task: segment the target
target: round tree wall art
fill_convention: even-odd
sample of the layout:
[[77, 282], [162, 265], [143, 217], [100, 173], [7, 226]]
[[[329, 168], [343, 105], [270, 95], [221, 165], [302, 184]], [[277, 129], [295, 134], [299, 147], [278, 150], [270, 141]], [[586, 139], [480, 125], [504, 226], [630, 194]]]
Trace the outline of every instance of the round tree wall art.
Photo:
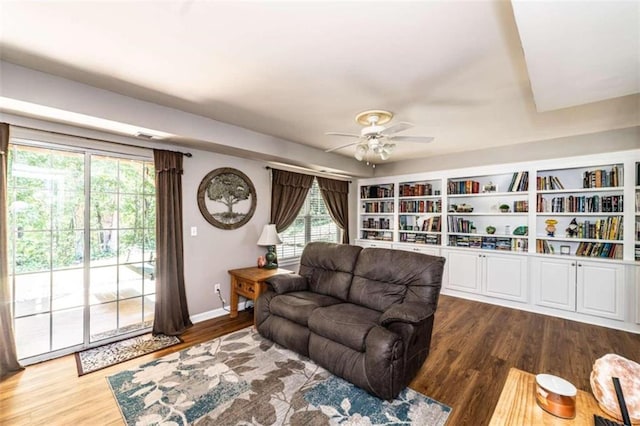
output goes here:
[[256, 192], [253, 184], [249, 178], [239, 170], [231, 168], [219, 168], [208, 173], [199, 185], [197, 197], [199, 209], [206, 220], [216, 227], [224, 229], [236, 229], [247, 223], [254, 214], [256, 206]]

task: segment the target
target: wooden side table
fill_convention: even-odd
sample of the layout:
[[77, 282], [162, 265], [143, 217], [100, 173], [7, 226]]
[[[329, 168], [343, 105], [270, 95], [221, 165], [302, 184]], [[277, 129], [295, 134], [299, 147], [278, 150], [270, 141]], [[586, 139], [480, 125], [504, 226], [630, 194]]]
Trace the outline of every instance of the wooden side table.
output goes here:
[[578, 390], [576, 397], [576, 417], [572, 419], [564, 419], [551, 415], [540, 408], [536, 402], [536, 393], [535, 375], [515, 368], [511, 368], [490, 422], [488, 426], [513, 426], [540, 425], [548, 426], [557, 425], [594, 425], [593, 415], [597, 414], [605, 418], [610, 419], [599, 407], [594, 397], [588, 392]]
[[255, 267], [244, 268], [229, 270], [231, 280], [230, 287], [230, 317], [234, 318], [238, 316], [238, 306], [239, 296], [243, 296], [255, 302], [265, 287], [265, 281], [270, 277], [281, 274], [288, 274], [294, 272], [289, 270], [279, 268], [277, 269], [267, 269]]

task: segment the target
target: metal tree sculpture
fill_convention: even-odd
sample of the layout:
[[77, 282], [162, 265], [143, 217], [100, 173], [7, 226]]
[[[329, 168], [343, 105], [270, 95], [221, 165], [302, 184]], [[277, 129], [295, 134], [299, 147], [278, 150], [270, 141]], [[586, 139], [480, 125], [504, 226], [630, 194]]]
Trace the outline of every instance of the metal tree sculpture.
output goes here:
[[[256, 204], [256, 200], [255, 189], [250, 179], [243, 173], [238, 170], [231, 168], [220, 168], [211, 172], [203, 179], [198, 190], [198, 204], [201, 212], [207, 221], [217, 227], [225, 229], [234, 229], [246, 223], [252, 216], [255, 210]], [[226, 208], [225, 211], [211, 211], [205, 202], [205, 198], [214, 202], [223, 204]], [[250, 205], [248, 211], [244, 212], [234, 211], [234, 206], [249, 199]]]
[[218, 176], [212, 180], [207, 190], [207, 195], [210, 200], [223, 203], [227, 207], [227, 211], [222, 213], [218, 213], [223, 219], [235, 221], [239, 217], [244, 215], [244, 213], [233, 212], [233, 206], [239, 202], [248, 199], [251, 194], [249, 186], [241, 177], [235, 174], [226, 173]]

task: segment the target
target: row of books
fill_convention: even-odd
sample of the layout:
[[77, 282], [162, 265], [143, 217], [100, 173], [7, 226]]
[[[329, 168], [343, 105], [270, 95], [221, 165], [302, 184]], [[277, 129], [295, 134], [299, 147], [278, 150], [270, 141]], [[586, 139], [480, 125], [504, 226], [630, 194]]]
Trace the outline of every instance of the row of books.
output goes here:
[[528, 189], [529, 175], [528, 171], [521, 171], [513, 174], [508, 190], [508, 192], [514, 192], [527, 191]]
[[558, 177], [549, 175], [551, 176], [538, 176], [536, 179], [537, 186], [537, 190], [558, 190], [565, 189]]
[[579, 196], [555, 197], [549, 200], [538, 193], [537, 200], [537, 212], [624, 212], [623, 199], [623, 195], [605, 196]]
[[392, 241], [393, 239], [393, 234], [392, 232], [370, 231], [363, 231], [362, 234], [362, 238], [364, 239], [373, 240]]
[[637, 162], [636, 165], [637, 170], [636, 171], [636, 185], [639, 186], [640, 186], [640, 162]]
[[439, 216], [434, 216], [428, 218], [423, 221], [421, 230], [423, 231], [430, 232], [440, 232], [441, 230], [441, 217]]
[[623, 185], [623, 168], [614, 165], [610, 171], [608, 171], [601, 169], [590, 171], [585, 171], [583, 174], [583, 188], [617, 187]]
[[394, 201], [380, 201], [378, 202], [366, 202], [362, 204], [362, 212], [367, 213], [394, 213]]
[[472, 194], [479, 193], [480, 189], [480, 185], [479, 182], [471, 180], [467, 180], [463, 181], [448, 181], [448, 194]]
[[524, 213], [528, 212], [528, 201], [524, 200], [519, 200], [521, 201], [514, 201], [513, 204], [513, 211], [515, 212], [519, 212]]
[[399, 188], [399, 192], [400, 196], [429, 196], [433, 193], [432, 189], [432, 185], [428, 183], [419, 184], [419, 183], [414, 184], [410, 184], [400, 184]]
[[476, 231], [476, 228], [473, 221], [467, 220], [460, 217], [456, 217], [448, 216], [448, 228], [449, 232], [472, 233]]
[[460, 247], [479, 248], [484, 249], [506, 251], [513, 251], [526, 252], [528, 249], [528, 242], [526, 238], [495, 237], [483, 236], [463, 236], [451, 235], [449, 238], [449, 246]]
[[394, 187], [392, 183], [391, 185], [381, 186], [376, 185], [366, 186], [362, 186], [360, 190], [361, 194], [360, 195], [361, 199], [372, 198], [390, 198], [394, 197]]
[[390, 223], [390, 219], [380, 218], [381, 219], [369, 218], [363, 220], [363, 228], [368, 229], [389, 229], [391, 228]]
[[636, 232], [636, 241], [640, 242], [640, 218], [636, 218], [635, 228]]
[[605, 243], [581, 242], [576, 249], [576, 256], [595, 257], [602, 257], [616, 259], [622, 259], [623, 248], [621, 244]]
[[640, 261], [640, 245], [636, 245], [635, 248], [635, 259], [636, 261]]
[[553, 245], [549, 244], [547, 240], [536, 240], [536, 251], [537, 253], [550, 254], [554, 254], [555, 252]]
[[[591, 257], [603, 257], [621, 259], [623, 250], [621, 244], [605, 243], [582, 242], [578, 244], [575, 254], [576, 256]], [[536, 253], [555, 254], [555, 249], [553, 245], [548, 243], [546, 240], [536, 240]], [[565, 254], [572, 254], [568, 252]]]
[[413, 200], [411, 201], [400, 201], [399, 205], [399, 209], [401, 213], [439, 213], [442, 211], [441, 206], [441, 200], [431, 201], [433, 200]]
[[609, 240], [622, 240], [623, 236], [623, 216], [613, 216], [605, 219], [596, 220], [595, 222], [585, 221], [578, 224], [577, 235], [574, 235], [578, 238], [600, 239]]
[[635, 195], [635, 204], [636, 212], [639, 213], [640, 213], [640, 191], [637, 191]]
[[400, 241], [403, 242], [420, 244], [437, 245], [441, 245], [441, 239], [440, 235], [432, 234], [426, 234], [404, 233], [400, 233]]

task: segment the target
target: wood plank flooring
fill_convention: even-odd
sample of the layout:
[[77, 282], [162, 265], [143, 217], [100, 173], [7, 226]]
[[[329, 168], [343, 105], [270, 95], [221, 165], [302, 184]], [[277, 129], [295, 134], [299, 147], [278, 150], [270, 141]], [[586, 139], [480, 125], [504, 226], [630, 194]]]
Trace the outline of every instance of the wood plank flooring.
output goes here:
[[[607, 353], [615, 353], [640, 362], [640, 335], [629, 333], [452, 297], [442, 296], [437, 313], [431, 353], [411, 387], [454, 408], [447, 425], [487, 425], [511, 366], [534, 373], [545, 372], [564, 377], [581, 389], [590, 391], [589, 376], [594, 360]], [[76, 374], [75, 360], [71, 355], [32, 366], [0, 383], [0, 425], [123, 425], [119, 411], [105, 379], [109, 375], [184, 348], [251, 325], [252, 317], [242, 311], [237, 319], [231, 319], [227, 316], [196, 324], [182, 336], [185, 343], [81, 377]]]

